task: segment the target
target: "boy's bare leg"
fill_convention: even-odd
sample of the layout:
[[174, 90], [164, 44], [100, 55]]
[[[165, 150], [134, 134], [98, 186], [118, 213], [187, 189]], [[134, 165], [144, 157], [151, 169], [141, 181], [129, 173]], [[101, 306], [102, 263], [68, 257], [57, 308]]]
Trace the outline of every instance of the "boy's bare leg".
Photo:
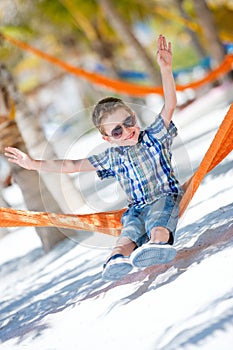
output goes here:
[[[111, 255], [108, 258], [116, 254], [121, 254], [125, 256], [130, 256], [130, 255], [134, 250], [136, 246], [136, 244], [128, 238], [126, 237], [120, 237], [112, 251]], [[169, 231], [167, 228], [163, 227], [154, 227], [151, 231], [151, 237], [150, 242], [153, 243], [168, 242], [169, 238]]]
[[125, 256], [129, 256], [135, 248], [136, 246], [136, 244], [128, 238], [126, 237], [120, 237], [117, 242], [111, 253], [110, 257], [116, 254], [121, 254]]
[[163, 227], [155, 227], [151, 230], [151, 234], [150, 243], [157, 243], [164, 242], [164, 243], [168, 242], [170, 235], [169, 230], [167, 228]]
[[120, 237], [117, 242], [115, 247], [113, 249], [111, 255], [107, 258], [106, 262], [103, 267], [102, 278], [105, 280], [110, 280], [114, 281], [119, 279], [128, 274], [133, 268], [133, 267], [128, 257], [137, 245], [132, 241], [126, 237]]

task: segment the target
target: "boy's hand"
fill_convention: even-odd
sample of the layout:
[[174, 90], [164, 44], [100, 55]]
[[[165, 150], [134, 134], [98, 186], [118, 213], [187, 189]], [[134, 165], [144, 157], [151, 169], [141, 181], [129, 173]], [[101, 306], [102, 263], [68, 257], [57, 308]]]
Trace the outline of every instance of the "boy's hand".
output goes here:
[[16, 148], [10, 147], [6, 147], [5, 150], [5, 156], [8, 157], [8, 161], [12, 163], [14, 163], [28, 170], [32, 170], [32, 166], [33, 162], [32, 158], [23, 152]]
[[161, 69], [164, 68], [172, 68], [172, 53], [171, 44], [169, 41], [167, 45], [166, 38], [162, 35], [160, 35], [157, 42], [157, 48], [158, 46], [157, 55], [157, 62]]

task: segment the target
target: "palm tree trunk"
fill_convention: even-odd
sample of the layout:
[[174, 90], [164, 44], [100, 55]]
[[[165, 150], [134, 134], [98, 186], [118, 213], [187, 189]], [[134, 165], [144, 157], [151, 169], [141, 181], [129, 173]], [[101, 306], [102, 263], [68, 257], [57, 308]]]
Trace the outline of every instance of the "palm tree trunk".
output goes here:
[[[5, 69], [5, 74], [4, 72], [5, 79], [10, 95], [14, 101], [17, 108], [17, 113], [16, 118], [17, 124], [23, 139], [24, 140], [29, 153], [33, 158], [38, 159], [44, 158], [44, 153], [46, 149], [46, 159], [56, 159], [57, 156], [49, 142], [45, 139], [43, 131], [38, 121], [34, 116], [28, 107], [23, 97], [17, 89], [14, 83], [13, 78], [8, 70]], [[75, 212], [82, 207], [86, 207], [81, 195], [73, 183], [69, 175], [62, 174], [62, 176], [57, 174], [49, 173], [40, 173], [40, 175], [52, 195], [60, 206], [63, 212], [67, 213], [71, 212]], [[50, 211], [49, 203], [44, 203], [47, 211]], [[3, 68], [1, 70], [3, 73]]]
[[[39, 176], [37, 172], [30, 172], [30, 173], [26, 170], [13, 165], [11, 166], [12, 172], [15, 183], [17, 183], [21, 190], [27, 208], [33, 211], [39, 211], [44, 210], [44, 202], [50, 203], [50, 210], [54, 212], [61, 212], [60, 208], [53, 198], [45, 185], [43, 181]], [[68, 237], [73, 233], [68, 230], [63, 230], [56, 228], [48, 228], [42, 227], [40, 228], [35, 228], [38, 235], [42, 243], [43, 248], [45, 252], [49, 251], [58, 243]]]
[[[26, 205], [29, 210], [38, 211], [45, 211], [44, 203], [48, 204], [50, 211], [62, 212], [62, 210], [53, 197], [44, 182], [40, 177], [38, 173], [34, 171], [30, 172], [15, 165], [10, 162], [11, 171], [13, 179], [19, 185]], [[0, 115], [0, 153], [3, 154], [6, 146], [16, 147], [25, 152], [26, 151], [26, 146], [15, 120], [9, 120], [8, 115]], [[53, 248], [56, 244], [73, 234], [75, 234], [75, 231], [69, 230], [61, 230], [57, 228], [46, 228], [43, 227], [35, 229], [41, 240], [43, 247], [46, 253]], [[8, 92], [8, 87], [13, 85], [13, 81], [11, 75], [9, 75], [6, 66], [0, 65], [0, 85], [6, 84], [5, 87]]]
[[[29, 210], [38, 211], [44, 211], [43, 199], [44, 201], [44, 197], [49, 204], [51, 209], [61, 213], [61, 210], [58, 206], [48, 190], [45, 186], [43, 182], [39, 177], [38, 173], [34, 171], [30, 172], [13, 164], [10, 164], [11, 171], [12, 177], [14, 182], [18, 184], [21, 190], [26, 206]], [[26, 147], [18, 129], [16, 122], [7, 120], [3, 121], [1, 118], [0, 123], [0, 151], [3, 155], [5, 146], [8, 146], [16, 147], [26, 152]], [[36, 231], [40, 238], [45, 252], [47, 252], [53, 248], [57, 243], [66, 238], [65, 230], [63, 234], [59, 229], [55, 228], [45, 228], [36, 228]], [[67, 232], [67, 237], [68, 235], [72, 232]]]
[[150, 80], [156, 85], [160, 85], [161, 81], [160, 74], [156, 68], [155, 63], [147, 53], [135, 36], [132, 31], [130, 27], [125, 20], [114, 7], [111, 0], [100, 0], [99, 2], [104, 12], [110, 23], [114, 28], [126, 45], [133, 48], [137, 56], [143, 64], [146, 71], [148, 72]]
[[80, 9], [80, 4], [76, 3], [72, 0], [60, 0], [60, 1], [70, 14], [73, 18], [76, 26], [82, 30], [83, 34], [88, 40], [92, 51], [96, 52], [100, 59], [100, 62], [104, 64], [105, 68], [107, 68], [107, 72], [109, 76], [116, 78], [120, 77], [119, 76], [117, 68], [115, 64], [115, 59], [114, 55], [113, 44], [109, 41], [108, 41], [107, 37], [102, 35], [99, 30], [97, 26], [91, 21], [90, 17], [84, 15]]
[[[0, 207], [9, 207], [9, 203], [7, 202], [3, 196], [2, 191], [2, 183], [0, 183]], [[0, 227], [0, 238], [9, 232], [10, 231], [6, 228]], [[0, 164], [1, 166], [1, 161]]]
[[194, 8], [197, 14], [200, 24], [203, 30], [203, 32], [206, 38], [206, 42], [209, 48], [211, 55], [214, 60], [214, 65], [218, 65], [222, 62], [224, 58], [226, 53], [224, 48], [219, 37], [214, 20], [213, 16], [210, 10], [207, 5], [205, 0], [193, 0], [193, 2]]
[[[14, 181], [21, 189], [25, 204], [28, 209], [34, 211], [39, 211], [44, 210], [44, 201], [50, 204], [50, 210], [56, 212], [60, 212], [61, 210], [48, 190], [43, 181], [39, 176], [37, 172], [30, 172], [30, 173], [26, 170], [13, 165], [11, 167]], [[56, 244], [62, 241], [72, 233], [68, 230], [61, 230], [57, 228], [48, 228], [43, 227], [39, 228], [35, 228], [38, 235], [41, 241], [44, 251], [47, 252], [51, 250]]]
[[[192, 43], [200, 59], [203, 59], [206, 55], [206, 53], [200, 42], [196, 33], [188, 27], [186, 25], [185, 29], [192, 41]], [[176, 0], [177, 7], [182, 17], [187, 20], [190, 20], [189, 16], [188, 16], [183, 7], [184, 0]]]

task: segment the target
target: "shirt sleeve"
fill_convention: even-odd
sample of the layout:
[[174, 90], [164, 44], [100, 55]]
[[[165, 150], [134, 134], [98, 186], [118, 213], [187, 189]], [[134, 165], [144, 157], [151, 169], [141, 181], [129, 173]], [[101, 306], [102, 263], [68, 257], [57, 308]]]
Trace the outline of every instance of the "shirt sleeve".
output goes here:
[[164, 122], [164, 121], [161, 115], [158, 115], [155, 120], [147, 129], [147, 131], [155, 137], [162, 142], [164, 142], [170, 140], [171, 143], [172, 141], [172, 139], [177, 136], [178, 132], [176, 127], [172, 120], [167, 129], [165, 125]]
[[115, 172], [111, 169], [109, 153], [109, 149], [107, 149], [107, 150], [97, 155], [95, 155], [88, 157], [88, 159], [92, 165], [96, 168], [96, 172], [98, 176], [99, 176], [101, 180], [106, 178], [115, 177]]

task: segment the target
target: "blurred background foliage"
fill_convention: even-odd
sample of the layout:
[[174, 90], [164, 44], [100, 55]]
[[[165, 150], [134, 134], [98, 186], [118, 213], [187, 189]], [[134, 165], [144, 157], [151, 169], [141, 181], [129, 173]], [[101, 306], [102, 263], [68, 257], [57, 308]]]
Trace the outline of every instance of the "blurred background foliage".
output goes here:
[[[103, 73], [112, 76], [119, 76], [119, 71], [129, 69], [144, 72], [146, 69], [133, 47], [126, 42], [124, 37], [114, 27], [105, 14], [102, 1], [94, 0], [39, 0], [35, 1], [23, 0], [1, 0], [0, 4], [1, 32], [13, 35], [48, 53], [93, 71], [97, 69], [102, 69]], [[196, 64], [203, 58], [210, 55], [208, 44], [202, 28], [199, 24], [198, 17], [193, 5], [194, 1], [186, 0], [170, 0], [166, 1], [158, 0], [141, 1], [137, 0], [120, 0], [111, 2], [118, 13], [125, 22], [149, 56], [155, 61], [156, 39], [159, 33], [165, 34], [173, 44], [174, 56], [173, 62], [174, 70], [189, 67]], [[28, 89], [40, 83], [41, 79], [50, 77], [55, 67], [49, 66], [44, 62], [2, 40], [0, 51], [0, 58], [2, 62], [6, 62], [9, 68], [13, 70], [16, 76], [24, 70], [32, 70], [32, 75], [27, 74], [28, 78], [27, 84], [24, 78], [24, 87], [28, 84]], [[233, 6], [232, 1], [209, 0], [207, 3], [215, 21], [217, 31], [223, 43], [227, 44], [232, 42], [233, 30]], [[191, 38], [190, 30], [195, 37], [201, 49], [197, 50]]]

